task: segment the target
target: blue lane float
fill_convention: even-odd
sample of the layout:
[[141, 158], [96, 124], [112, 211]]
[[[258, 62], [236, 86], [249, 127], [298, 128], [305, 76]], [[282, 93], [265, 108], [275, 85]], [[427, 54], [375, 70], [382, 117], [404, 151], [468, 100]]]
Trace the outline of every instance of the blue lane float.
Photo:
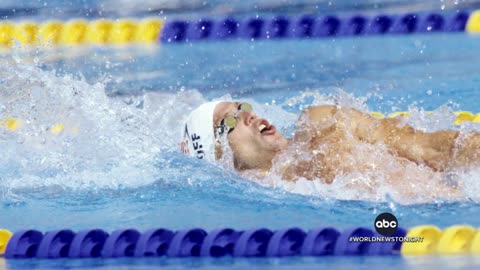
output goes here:
[[[85, 230], [77, 232], [68, 229], [51, 231], [44, 233], [34, 230], [23, 230], [15, 232], [8, 243], [4, 258], [13, 259], [40, 258], [44, 259], [67, 258], [93, 258], [102, 257], [107, 258], [130, 257], [220, 257], [228, 256], [235, 257], [283, 257], [290, 256], [373, 255], [399, 255], [402, 243], [393, 241], [380, 243], [351, 241], [351, 237], [364, 237], [381, 236], [369, 229], [361, 227], [347, 229], [341, 232], [332, 227], [324, 227], [312, 229], [307, 232], [299, 228], [294, 227], [274, 231], [264, 228], [258, 228], [242, 231], [238, 231], [231, 228], [219, 228], [208, 233], [204, 230], [199, 228], [175, 231], [162, 228], [156, 228], [141, 232], [135, 229], [126, 229], [118, 230], [108, 233], [100, 229]], [[402, 237], [406, 235], [406, 229], [399, 228], [393, 236]]]
[[262, 257], [266, 256], [266, 250], [269, 242], [273, 234], [269, 229], [263, 228], [258, 229], [251, 229], [243, 232], [237, 241], [234, 246], [233, 257]]
[[167, 256], [172, 257], [196, 257], [200, 256], [200, 252], [202, 244], [207, 234], [207, 232], [202, 229], [196, 228], [195, 229], [183, 230], [176, 232], [171, 241], [169, 247], [167, 251]]
[[371, 237], [374, 235], [373, 231], [362, 227], [347, 229], [341, 233], [336, 242], [334, 250], [334, 255], [364, 255], [368, 254], [368, 248], [371, 242], [354, 242], [350, 241], [351, 237]]
[[306, 256], [320, 256], [333, 255], [335, 244], [337, 240], [340, 235], [340, 232], [334, 228], [326, 227], [325, 228], [321, 228], [313, 229], [309, 231], [305, 238], [301, 251], [301, 255]]
[[201, 247], [200, 256], [204, 257], [208, 256], [213, 257], [222, 257], [228, 255], [233, 255], [233, 248], [238, 239], [242, 232], [238, 232], [230, 228], [221, 228], [223, 229], [218, 229], [211, 232], [206, 236], [203, 242]]
[[113, 232], [106, 240], [101, 253], [103, 257], [109, 258], [122, 257], [133, 257], [138, 239], [139, 239], [141, 234], [137, 230], [133, 229], [127, 229], [123, 230], [117, 230]]
[[166, 255], [170, 242], [174, 235], [172, 231], [165, 229], [161, 228], [159, 229], [154, 229], [148, 230], [141, 235], [136, 245], [134, 256], [137, 257], [157, 257]]
[[298, 228], [290, 228], [276, 231], [273, 235], [269, 242], [266, 253], [266, 257], [277, 257], [294, 256], [299, 255], [305, 238], [306, 234], [302, 229]]
[[[398, 255], [400, 254], [401, 244], [400, 242], [396, 242], [393, 241], [389, 242], [376, 242], [370, 243], [367, 253], [369, 255]], [[392, 235], [390, 236], [395, 237], [402, 237], [406, 236], [407, 232], [404, 228], [400, 228]], [[382, 236], [375, 232], [374, 236], [376, 237], [380, 237]]]
[[93, 258], [100, 257], [104, 246], [105, 242], [109, 236], [109, 234], [103, 230], [99, 229], [93, 229], [91, 230], [84, 230], [77, 233], [73, 239], [70, 248], [68, 257], [73, 258]]
[[463, 11], [453, 13], [411, 13], [395, 15], [381, 14], [373, 16], [355, 15], [344, 17], [332, 15], [322, 16], [306, 15], [293, 17], [283, 16], [278, 16], [243, 18], [228, 17], [221, 19], [202, 18], [195, 20], [172, 20], [166, 22], [161, 35], [161, 41], [166, 43], [187, 42], [202, 40], [217, 40], [238, 39], [257, 40], [295, 38], [312, 38], [373, 35], [422, 33], [449, 32], [459, 32], [464, 31], [471, 12]]
[[43, 234], [39, 231], [33, 230], [23, 230], [15, 232], [9, 241], [4, 255], [7, 258], [15, 259], [30, 258], [36, 257], [38, 248], [43, 238]]
[[74, 231], [68, 230], [57, 230], [55, 231], [50, 231], [45, 234], [43, 238], [38, 247], [38, 250], [36, 256], [38, 258], [48, 259], [55, 258], [64, 258], [68, 256], [70, 248], [71, 243], [75, 235]]

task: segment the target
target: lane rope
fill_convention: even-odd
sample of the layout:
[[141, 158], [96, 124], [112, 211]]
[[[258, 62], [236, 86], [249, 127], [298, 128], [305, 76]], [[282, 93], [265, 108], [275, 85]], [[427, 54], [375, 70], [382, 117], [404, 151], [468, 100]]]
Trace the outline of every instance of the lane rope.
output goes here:
[[17, 43], [23, 47], [41, 46], [112, 45], [168, 43], [187, 42], [206, 40], [227, 40], [234, 39], [261, 40], [268, 39], [273, 40], [291, 38], [318, 38], [329, 37], [408, 34], [419, 33], [423, 34], [444, 32], [459, 32], [480, 33], [480, 11], [472, 11], [445, 12], [441, 11], [399, 14], [386, 14], [368, 15], [356, 14], [349, 16], [326, 15], [322, 16], [309, 15], [291, 16], [257, 16], [246, 18], [226, 17], [222, 18], [170, 19], [166, 21], [158, 17], [139, 19], [130, 18], [102, 19], [88, 21], [84, 19], [73, 19], [65, 22], [52, 20], [42, 22], [28, 21], [13, 22], [5, 20], [0, 21], [0, 46], [11, 47]]
[[149, 18], [138, 20], [125, 18], [116, 20], [102, 19], [90, 21], [82, 19], [74, 19], [64, 22], [53, 20], [38, 23], [31, 21], [18, 22], [0, 21], [0, 46], [11, 47], [17, 43], [23, 47], [41, 46], [45, 47], [56, 46], [99, 45], [151, 44], [157, 42], [160, 37], [163, 21], [158, 18]]
[[255, 228], [241, 231], [230, 228], [221, 228], [209, 231], [199, 228], [174, 231], [164, 228], [155, 228], [141, 232], [132, 228], [116, 230], [110, 233], [100, 229], [81, 230], [77, 232], [67, 229], [44, 232], [36, 230], [20, 230], [14, 233], [0, 228], [0, 254], [9, 259], [41, 258], [45, 259], [64, 258], [92, 258], [101, 257], [105, 258], [126, 257], [222, 257], [226, 256], [237, 257], [275, 257], [298, 256], [357, 256], [400, 255], [404, 256], [417, 255], [442, 255], [463, 254], [480, 255], [480, 230], [467, 225], [455, 225], [442, 230], [433, 225], [421, 225], [407, 230], [399, 227], [391, 236], [383, 236], [376, 232], [364, 227], [354, 227], [341, 230], [331, 227], [320, 227], [305, 231], [297, 227], [274, 230], [263, 228]]

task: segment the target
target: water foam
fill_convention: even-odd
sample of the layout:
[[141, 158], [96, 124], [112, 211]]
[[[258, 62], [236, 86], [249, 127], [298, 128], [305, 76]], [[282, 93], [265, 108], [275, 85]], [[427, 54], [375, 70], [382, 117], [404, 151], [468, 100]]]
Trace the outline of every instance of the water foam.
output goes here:
[[[275, 158], [273, 170], [264, 178], [252, 173], [247, 173], [247, 177], [251, 177], [263, 185], [287, 190], [294, 193], [338, 199], [374, 201], [387, 201], [391, 200], [404, 204], [420, 203], [436, 201], [461, 200], [471, 200], [478, 201], [480, 184], [476, 180], [480, 175], [479, 169], [456, 171], [451, 171], [447, 173], [434, 172], [430, 168], [401, 160], [391, 155], [385, 145], [381, 144], [372, 145], [367, 143], [359, 143], [355, 145], [353, 154], [342, 161], [357, 169], [352, 172], [347, 172], [337, 175], [331, 184], [327, 184], [323, 178], [306, 179], [301, 177], [296, 182], [286, 181], [282, 179], [283, 168], [294, 165], [301, 166], [302, 162], [309, 163], [313, 159], [312, 150], [305, 144], [297, 142]], [[357, 98], [339, 89], [336, 95], [323, 95], [316, 91], [304, 93], [285, 102], [286, 106], [295, 107], [301, 110], [312, 105], [337, 105], [355, 108], [366, 113], [370, 113], [365, 98]], [[445, 105], [434, 111], [432, 115], [420, 108], [413, 106], [409, 107], [410, 117], [401, 121], [425, 132], [431, 132], [455, 128], [452, 124], [455, 119], [455, 115], [450, 107]], [[463, 133], [479, 130], [479, 124], [465, 123], [458, 128]], [[327, 145], [320, 145], [318, 149], [314, 149], [313, 152], [322, 152]], [[365, 166], [364, 160], [368, 160], [369, 168], [359, 169]], [[458, 187], [452, 189], [452, 185]]]
[[[177, 145], [183, 118], [187, 112], [207, 100], [198, 90], [181, 90], [174, 94], [158, 91], [136, 96], [107, 96], [105, 89], [106, 81], [90, 84], [83, 78], [70, 75], [57, 76], [54, 71], [43, 71], [37, 64], [18, 59], [10, 59], [0, 63], [1, 92], [0, 97], [0, 120], [10, 116], [23, 120], [24, 126], [14, 133], [0, 128], [0, 147], [2, 151], [0, 158], [0, 195], [14, 199], [16, 190], [41, 188], [80, 189], [112, 189], [147, 186], [158, 181], [203, 188], [221, 185], [216, 180], [247, 178], [266, 186], [290, 192], [317, 197], [350, 200], [386, 201], [391, 199], [403, 203], [411, 203], [447, 199], [442, 189], [432, 189], [430, 184], [441, 181], [442, 176], [433, 174], [423, 167], [404, 167], [388, 156], [384, 147], [364, 144], [357, 145], [357, 153], [376, 159], [376, 163], [383, 166], [383, 171], [401, 171], [405, 180], [405, 190], [418, 191], [410, 195], [393, 188], [385, 174], [374, 170], [360, 172], [356, 171], [338, 176], [332, 184], [325, 184], [320, 178], [313, 181], [302, 179], [296, 182], [283, 181], [279, 172], [274, 170], [268, 177], [262, 179], [250, 174], [237, 174], [233, 171], [230, 151], [220, 167], [189, 158], [178, 152]], [[274, 124], [288, 137], [292, 137], [298, 112], [311, 105], [335, 104], [352, 107], [368, 113], [367, 98], [358, 98], [341, 91], [331, 95], [320, 94], [320, 91], [309, 91], [293, 97], [280, 104], [262, 104], [250, 99], [256, 113]], [[455, 115], [448, 106], [440, 107], [433, 115], [429, 115], [421, 109], [411, 106], [411, 117], [405, 121], [418, 129], [432, 131], [450, 128]], [[465, 188], [461, 199], [480, 200], [480, 183], [474, 180], [480, 176], [480, 170], [454, 172]], [[310, 159], [311, 152], [301, 148], [294, 149], [297, 154], [278, 157], [278, 163]], [[66, 129], [58, 135], [51, 134], [51, 127], [61, 122]], [[464, 124], [460, 128], [466, 131], [478, 130], [478, 125]], [[223, 181], [231, 188], [249, 189], [230, 181]]]
[[[69, 75], [57, 76], [54, 71], [44, 71], [36, 64], [25, 60], [12, 58], [0, 63], [0, 74], [2, 90], [0, 94], [0, 118], [14, 117], [21, 120], [23, 126], [14, 132], [0, 128], [0, 145], [2, 152], [0, 159], [0, 187], [17, 189], [57, 185], [66, 188], [117, 188], [121, 186], [135, 187], [150, 184], [157, 180], [161, 171], [158, 167], [158, 163], [162, 156], [158, 153], [176, 151], [180, 129], [178, 125], [185, 112], [205, 101], [204, 97], [197, 91], [186, 91], [175, 94], [152, 93], [141, 96], [119, 97], [110, 97], [106, 95], [105, 87], [106, 81], [90, 84], [84, 79]], [[56, 136], [50, 131], [52, 126], [59, 123], [63, 124], [66, 129]]]

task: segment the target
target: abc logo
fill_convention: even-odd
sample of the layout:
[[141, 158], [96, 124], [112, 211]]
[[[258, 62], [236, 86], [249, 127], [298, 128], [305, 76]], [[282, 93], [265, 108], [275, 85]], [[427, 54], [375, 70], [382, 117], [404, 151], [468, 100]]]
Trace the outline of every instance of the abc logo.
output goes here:
[[385, 212], [381, 214], [376, 217], [374, 225], [377, 232], [382, 235], [385, 236], [389, 236], [395, 233], [398, 227], [398, 223], [397, 219], [393, 214]]

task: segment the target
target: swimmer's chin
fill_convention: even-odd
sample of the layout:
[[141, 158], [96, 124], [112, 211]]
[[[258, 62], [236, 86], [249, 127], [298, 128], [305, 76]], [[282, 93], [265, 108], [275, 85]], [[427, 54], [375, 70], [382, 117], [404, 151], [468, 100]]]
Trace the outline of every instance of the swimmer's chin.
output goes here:
[[287, 148], [291, 142], [291, 140], [286, 138], [277, 130], [271, 134], [266, 135], [262, 135], [262, 139], [266, 141], [267, 143], [271, 145], [271, 147], [275, 152], [279, 152]]

